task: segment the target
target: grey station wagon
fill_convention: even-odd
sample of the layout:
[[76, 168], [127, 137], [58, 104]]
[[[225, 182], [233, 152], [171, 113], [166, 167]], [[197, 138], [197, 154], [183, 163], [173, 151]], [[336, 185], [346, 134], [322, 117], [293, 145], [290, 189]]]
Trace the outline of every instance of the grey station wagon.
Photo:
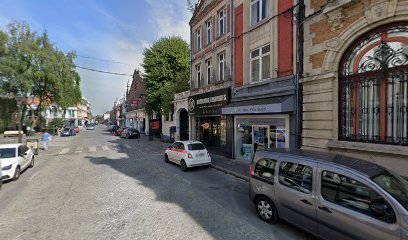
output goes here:
[[408, 239], [408, 182], [396, 174], [378, 165], [365, 161], [344, 156], [308, 151], [294, 150], [296, 151], [261, 151], [257, 152], [250, 169], [250, 198], [254, 202], [256, 210], [261, 219], [270, 223], [276, 222], [279, 217], [322, 239], [382, 239], [386, 240], [399, 239]]

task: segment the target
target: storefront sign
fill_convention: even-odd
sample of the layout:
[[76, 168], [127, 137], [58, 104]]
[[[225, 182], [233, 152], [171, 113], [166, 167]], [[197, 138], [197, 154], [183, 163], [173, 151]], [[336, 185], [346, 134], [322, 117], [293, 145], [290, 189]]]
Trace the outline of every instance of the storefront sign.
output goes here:
[[294, 97], [292, 96], [290, 97], [285, 97], [287, 98], [280, 97], [271, 99], [275, 103], [266, 103], [266, 101], [265, 100], [265, 104], [257, 102], [258, 104], [249, 105], [245, 106], [239, 105], [240, 103], [238, 102], [231, 104], [227, 106], [222, 109], [222, 114], [255, 114], [272, 113], [289, 112], [294, 110]]
[[283, 118], [243, 118], [241, 119], [237, 119], [237, 124], [240, 124], [248, 126], [259, 125], [268, 125], [277, 126], [285, 126], [285, 119]]
[[201, 94], [189, 97], [188, 102], [189, 115], [198, 115], [202, 116], [209, 115], [221, 115], [221, 108], [225, 106], [229, 103], [230, 95], [230, 88], [227, 88]]

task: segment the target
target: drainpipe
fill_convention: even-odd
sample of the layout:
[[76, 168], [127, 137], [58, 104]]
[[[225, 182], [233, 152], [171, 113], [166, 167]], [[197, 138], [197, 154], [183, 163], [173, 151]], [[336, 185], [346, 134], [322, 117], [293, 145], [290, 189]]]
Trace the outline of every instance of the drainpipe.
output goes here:
[[296, 73], [296, 101], [295, 105], [296, 117], [295, 115], [296, 121], [296, 125], [295, 129], [296, 133], [296, 149], [300, 149], [302, 145], [302, 139], [303, 117], [303, 89], [300, 81], [303, 77], [303, 55], [304, 33], [305, 6], [304, 0], [298, 0], [298, 9], [296, 17], [297, 19], [296, 27], [297, 45], [297, 50]]
[[[231, 44], [231, 51], [230, 55], [231, 67], [231, 80], [232, 78], [231, 85], [231, 91], [230, 98], [232, 97], [234, 86], [235, 88], [235, 74], [234, 69], [235, 71], [234, 62], [234, 46], [235, 40], [234, 35], [235, 31], [234, 26], [234, 0], [230, 0], [230, 24]], [[235, 146], [235, 135], [234, 137], [235, 132], [233, 131], [232, 132], [233, 134], [231, 143], [232, 152], [231, 150], [232, 156], [231, 154], [232, 159], [235, 159], [235, 150], [234, 152]], [[228, 126], [228, 117], [226, 120], [226, 126]], [[233, 119], [233, 129], [234, 129], [235, 124]]]

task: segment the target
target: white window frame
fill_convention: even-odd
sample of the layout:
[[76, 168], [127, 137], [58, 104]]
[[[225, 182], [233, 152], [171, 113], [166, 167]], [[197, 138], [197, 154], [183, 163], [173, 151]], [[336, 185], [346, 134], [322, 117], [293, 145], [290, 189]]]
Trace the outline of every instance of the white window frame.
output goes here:
[[[264, 6], [262, 5], [267, 5], [264, 7], [268, 8], [270, 0], [251, 0], [250, 7], [250, 25], [252, 26], [256, 25], [256, 24], [269, 16], [269, 9], [266, 9], [265, 14], [265, 16], [262, 16], [262, 10]], [[252, 14], [252, 9], [253, 5], [257, 4], [259, 1], [259, 8], [257, 8], [257, 13], [259, 17], [256, 20], [256, 22], [252, 22], [253, 19]]]
[[212, 18], [211, 18], [205, 23], [206, 25], [206, 44], [210, 44], [213, 40], [213, 29]]
[[[269, 44], [268, 44], [261, 47], [254, 49], [251, 51], [250, 52], [250, 78], [251, 82], [258, 82], [272, 77], [270, 76], [267, 78], [262, 78], [262, 65], [263, 67], [262, 58], [269, 55], [270, 60], [269, 61], [271, 64], [271, 45]], [[259, 80], [255, 81], [253, 80], [252, 71], [252, 61], [256, 61], [254, 60], [259, 60]], [[268, 46], [269, 45], [269, 51], [266, 53], [262, 53], [262, 49]], [[252, 53], [255, 51], [259, 51], [259, 55], [253, 58], [252, 57]], [[271, 71], [270, 74], [271, 76]], [[270, 69], [270, 66], [269, 67]]]
[[201, 36], [202, 38], [201, 30], [200, 28], [196, 30], [196, 50], [198, 51], [202, 49], [202, 43]]
[[195, 66], [196, 70], [197, 84], [197, 86], [200, 86], [201, 76], [201, 63], [200, 63]]
[[212, 63], [211, 58], [209, 59], [207, 59], [206, 64], [206, 70], [207, 84], [210, 84], [211, 83], [212, 67]]
[[[219, 54], [218, 53], [217, 59], [218, 57], [218, 78], [219, 76], [218, 80], [220, 81], [224, 81], [225, 80], [225, 76], [226, 60], [226, 53], [224, 52]], [[222, 70], [222, 77], [221, 74], [221, 68]], [[223, 59], [220, 58], [223, 57]]]
[[223, 8], [222, 10], [218, 12], [218, 19], [217, 23], [218, 31], [217, 30], [218, 36], [222, 36], [222, 35], [226, 34], [227, 30], [227, 13], [226, 8]]

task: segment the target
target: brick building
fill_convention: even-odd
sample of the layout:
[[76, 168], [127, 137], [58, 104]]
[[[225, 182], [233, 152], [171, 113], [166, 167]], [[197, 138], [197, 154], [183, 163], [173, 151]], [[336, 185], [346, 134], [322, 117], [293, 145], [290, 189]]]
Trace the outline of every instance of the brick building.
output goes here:
[[146, 91], [144, 85], [143, 78], [141, 77], [141, 73], [137, 70], [135, 70], [132, 78], [132, 82], [127, 92], [126, 97], [126, 110], [125, 114], [126, 122], [126, 127], [130, 127], [138, 129], [141, 133], [145, 133], [148, 129], [148, 119], [147, 115], [145, 111], [145, 105], [146, 101], [145, 100], [147, 96]]
[[363, 0], [359, 1], [345, 0], [330, 1], [313, 0], [306, 2], [306, 20], [304, 26], [305, 43], [304, 48], [303, 111], [303, 148], [337, 152], [355, 156], [373, 161], [392, 169], [408, 177], [408, 168], [400, 168], [407, 165], [408, 147], [408, 25], [408, 0]]

